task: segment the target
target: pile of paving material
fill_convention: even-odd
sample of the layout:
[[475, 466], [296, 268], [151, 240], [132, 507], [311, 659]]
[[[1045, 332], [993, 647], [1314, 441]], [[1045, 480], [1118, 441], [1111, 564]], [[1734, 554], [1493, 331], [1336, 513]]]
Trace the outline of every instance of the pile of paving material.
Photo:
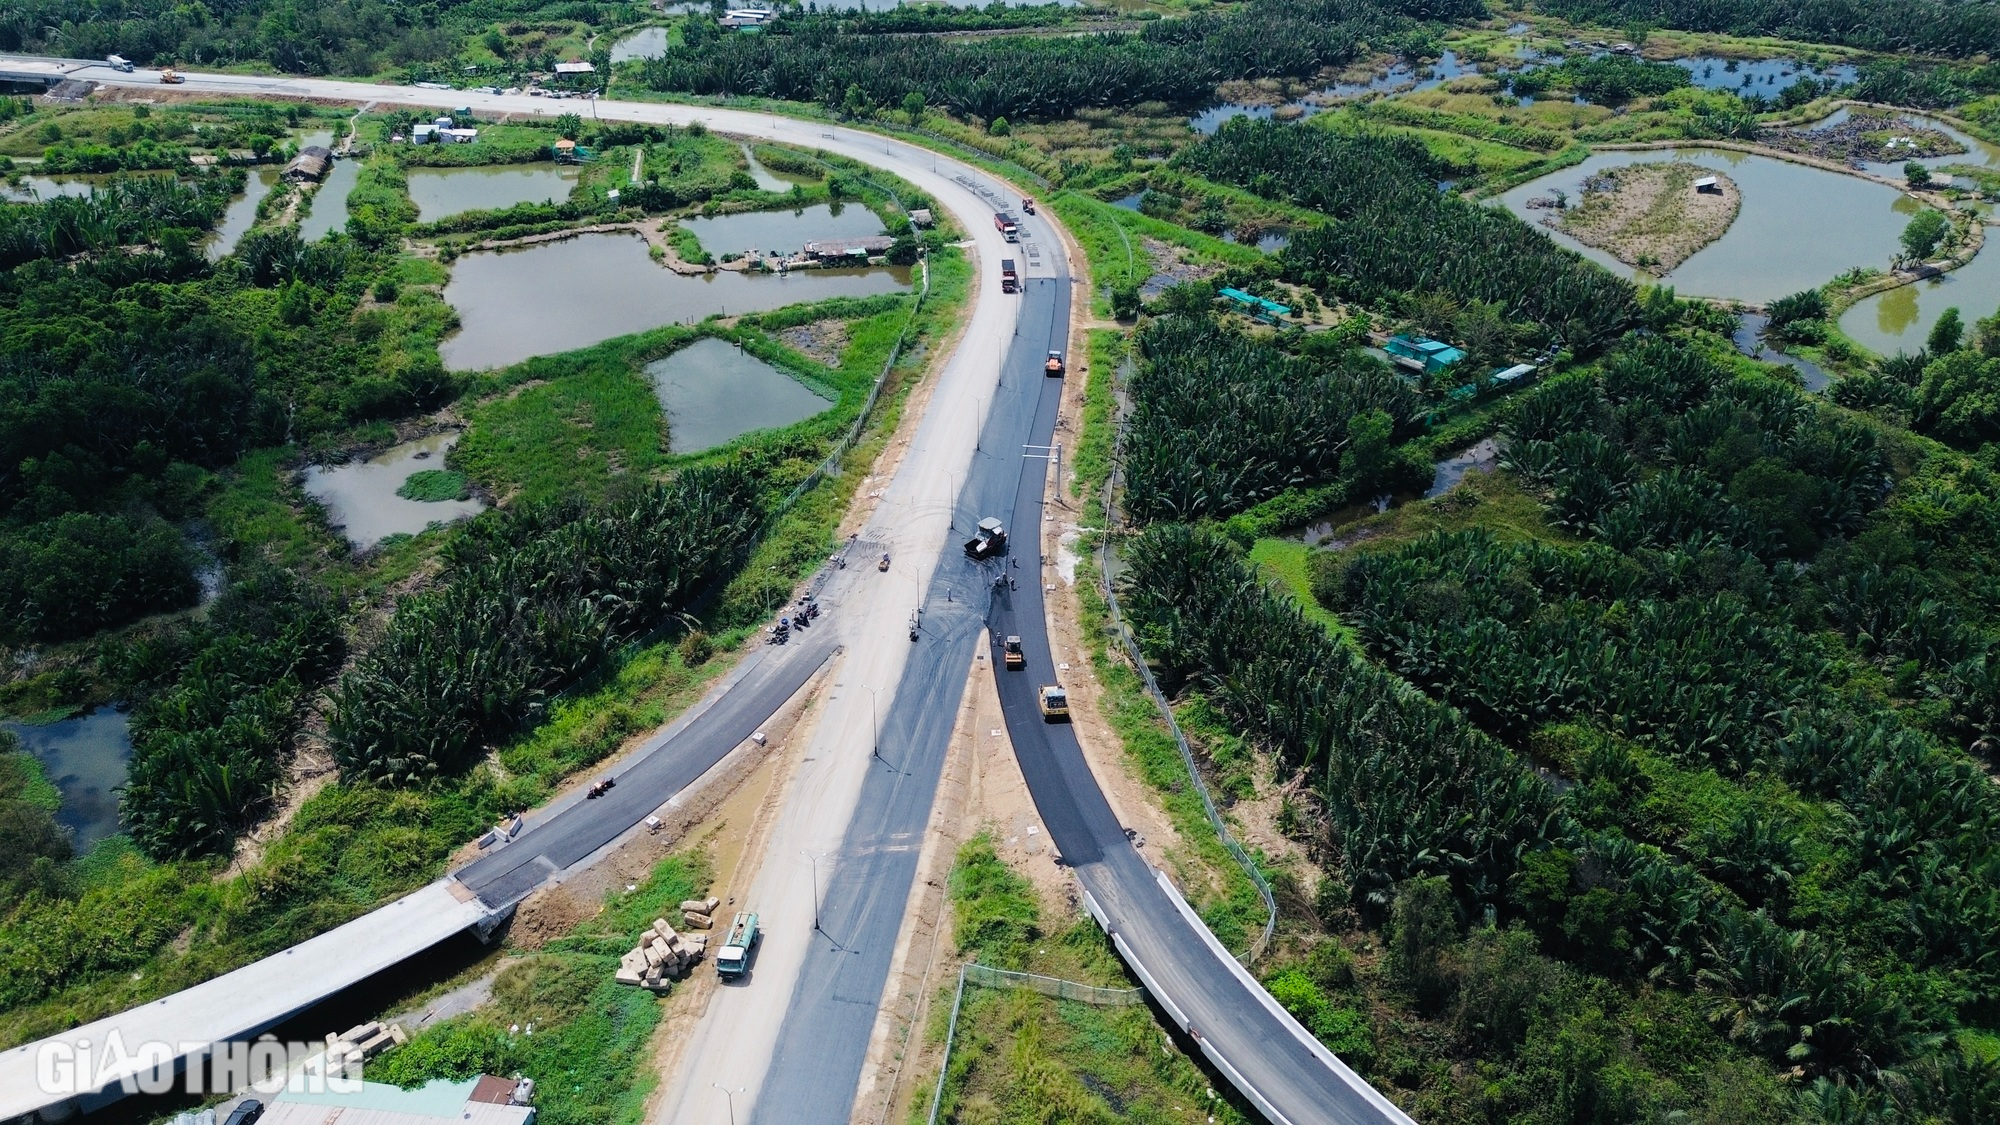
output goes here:
[[338, 1034], [328, 1034], [326, 1058], [333, 1069], [362, 1062], [393, 1046], [407, 1042], [408, 1036], [399, 1024], [383, 1024], [377, 1021], [370, 1021]]
[[707, 935], [679, 934], [663, 919], [656, 919], [652, 926], [641, 932], [637, 946], [622, 957], [615, 978], [619, 983], [644, 987], [656, 991], [666, 990], [672, 982], [684, 976], [706, 952]]

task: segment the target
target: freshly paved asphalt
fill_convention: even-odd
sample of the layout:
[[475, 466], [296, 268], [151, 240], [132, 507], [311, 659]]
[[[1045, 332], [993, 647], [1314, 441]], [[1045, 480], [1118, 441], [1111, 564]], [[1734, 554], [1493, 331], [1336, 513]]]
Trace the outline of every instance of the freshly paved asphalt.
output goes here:
[[[819, 928], [794, 992], [751, 1121], [776, 1125], [843, 1125], [848, 1122], [921, 851], [921, 845], [991, 590], [1002, 573], [1033, 574], [1033, 553], [1017, 572], [1004, 560], [970, 561], [959, 546], [983, 516], [1010, 512], [1026, 463], [1039, 480], [1046, 462], [1023, 459], [1032, 434], [1052, 432], [1063, 383], [1042, 373], [1047, 350], [1064, 348], [1069, 308], [1069, 280], [1059, 277], [1026, 279], [1017, 329], [979, 445], [956, 505], [951, 534], [927, 595], [919, 638], [899, 684], [880, 741], [881, 758], [867, 780], [819, 905]], [[1012, 551], [1038, 551], [1039, 523], [1008, 524]]]

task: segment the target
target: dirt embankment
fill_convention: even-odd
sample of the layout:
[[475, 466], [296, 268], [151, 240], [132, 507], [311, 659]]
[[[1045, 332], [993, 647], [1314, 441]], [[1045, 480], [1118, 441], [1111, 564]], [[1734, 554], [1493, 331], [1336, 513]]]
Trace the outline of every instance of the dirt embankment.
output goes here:
[[[1588, 245], [1602, 249], [1625, 263], [1663, 275], [1726, 232], [1740, 209], [1740, 191], [1729, 177], [1685, 162], [1637, 164], [1610, 169], [1585, 181], [1583, 198], [1542, 221]], [[1714, 182], [1697, 189], [1696, 182], [1712, 177]]]

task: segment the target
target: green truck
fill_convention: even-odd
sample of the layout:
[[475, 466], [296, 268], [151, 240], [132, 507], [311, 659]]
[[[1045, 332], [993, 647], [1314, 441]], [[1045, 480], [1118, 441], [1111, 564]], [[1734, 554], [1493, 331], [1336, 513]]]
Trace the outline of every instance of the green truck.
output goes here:
[[759, 937], [758, 915], [752, 912], [738, 912], [734, 916], [723, 943], [714, 958], [719, 977], [725, 978], [741, 976], [747, 972], [750, 954]]

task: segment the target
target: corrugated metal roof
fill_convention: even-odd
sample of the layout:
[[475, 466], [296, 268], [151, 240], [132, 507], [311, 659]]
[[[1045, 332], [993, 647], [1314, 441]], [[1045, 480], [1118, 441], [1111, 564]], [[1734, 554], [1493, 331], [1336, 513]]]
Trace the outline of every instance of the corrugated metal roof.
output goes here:
[[276, 1095], [259, 1125], [532, 1125], [534, 1108], [473, 1099], [482, 1081], [503, 1083], [510, 1091], [515, 1083], [504, 1079], [471, 1079], [460, 1082], [435, 1080], [419, 1088], [406, 1090], [386, 1083], [362, 1082], [360, 1090], [344, 1093], [287, 1091]]

